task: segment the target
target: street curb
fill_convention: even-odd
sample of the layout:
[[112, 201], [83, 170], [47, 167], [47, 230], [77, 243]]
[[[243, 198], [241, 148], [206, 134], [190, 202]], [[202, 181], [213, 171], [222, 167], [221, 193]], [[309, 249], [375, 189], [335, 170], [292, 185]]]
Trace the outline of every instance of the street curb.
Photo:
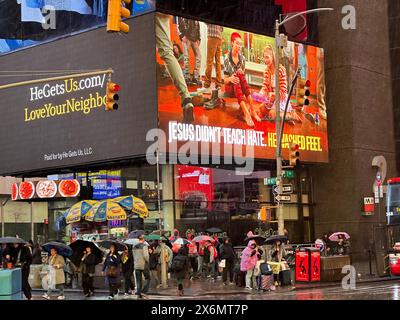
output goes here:
[[[341, 282], [329, 282], [331, 283], [318, 284], [312, 285], [314, 284], [307, 284], [303, 283], [299, 284], [302, 286], [298, 287], [297, 286], [293, 289], [295, 290], [301, 290], [314, 289], [332, 287], [339, 287], [341, 286]], [[356, 279], [356, 285], [359, 284], [370, 283], [379, 282], [383, 282], [400, 280], [400, 277], [392, 277], [386, 278], [388, 277], [383, 277], [381, 278], [377, 278], [365, 280], [357, 281]]]

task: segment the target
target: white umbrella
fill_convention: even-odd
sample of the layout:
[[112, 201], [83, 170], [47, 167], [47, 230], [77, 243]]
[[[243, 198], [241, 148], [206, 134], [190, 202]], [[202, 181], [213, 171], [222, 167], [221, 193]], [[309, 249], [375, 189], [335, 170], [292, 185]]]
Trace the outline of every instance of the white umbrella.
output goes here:
[[[134, 246], [139, 243], [139, 239], [135, 238], [132, 238], [125, 240], [124, 243], [130, 245]], [[146, 241], [143, 243], [148, 246], [149, 246], [149, 243]]]

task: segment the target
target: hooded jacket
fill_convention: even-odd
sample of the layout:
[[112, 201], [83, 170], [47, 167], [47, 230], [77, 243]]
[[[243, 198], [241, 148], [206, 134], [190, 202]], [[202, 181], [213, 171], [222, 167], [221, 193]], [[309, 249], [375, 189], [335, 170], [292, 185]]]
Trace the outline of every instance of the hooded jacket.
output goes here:
[[250, 240], [248, 243], [247, 247], [242, 251], [241, 256], [240, 270], [243, 271], [247, 271], [255, 268], [256, 264], [257, 264], [258, 258], [256, 249], [252, 249], [250, 245], [255, 244], [255, 240]]
[[139, 243], [134, 246], [133, 250], [134, 264], [134, 269], [137, 270], [145, 270], [146, 264], [150, 263], [149, 262], [149, 257], [148, 246], [143, 243]]

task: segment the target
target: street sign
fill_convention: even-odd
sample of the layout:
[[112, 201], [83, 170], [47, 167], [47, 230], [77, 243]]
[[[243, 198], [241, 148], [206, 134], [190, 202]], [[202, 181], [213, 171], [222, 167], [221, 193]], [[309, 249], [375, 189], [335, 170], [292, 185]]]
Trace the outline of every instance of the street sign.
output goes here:
[[273, 178], [265, 178], [264, 181], [264, 185], [266, 185], [271, 186], [276, 185], [276, 180], [277, 178], [275, 177], [271, 177]]
[[372, 197], [364, 197], [364, 212], [368, 213], [373, 212], [374, 212], [374, 198]]
[[285, 170], [284, 173], [283, 177], [284, 176], [286, 178], [294, 178], [294, 171], [292, 170]]
[[284, 201], [290, 202], [291, 200], [291, 196], [289, 195], [276, 195], [275, 198], [275, 200], [279, 202]]
[[[284, 194], [289, 194], [293, 193], [293, 186], [290, 184], [284, 184], [282, 187], [281, 193]], [[274, 192], [277, 193], [278, 193], [279, 190], [277, 185], [274, 189]]]

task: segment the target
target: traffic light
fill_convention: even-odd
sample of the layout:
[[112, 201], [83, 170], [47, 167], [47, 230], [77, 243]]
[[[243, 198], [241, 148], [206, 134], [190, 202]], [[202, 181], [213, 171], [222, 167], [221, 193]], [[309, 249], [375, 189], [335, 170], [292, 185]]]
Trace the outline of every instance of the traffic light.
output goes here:
[[131, 13], [126, 7], [126, 5], [131, 3], [131, 0], [108, 0], [108, 5], [107, 28], [107, 32], [120, 32], [129, 33], [129, 25], [123, 22], [122, 23], [122, 18], [126, 18], [130, 17]]
[[306, 80], [299, 78], [297, 81], [297, 88], [296, 92], [297, 106], [300, 108], [302, 108], [309, 105], [309, 101], [308, 97], [310, 96], [310, 91], [309, 89], [311, 85], [311, 81], [310, 80]]
[[289, 156], [289, 162], [290, 166], [294, 166], [294, 167], [298, 166], [300, 162], [300, 158], [299, 145], [295, 143], [291, 143], [290, 145]]
[[117, 110], [118, 108], [118, 104], [115, 102], [119, 100], [119, 95], [116, 93], [120, 90], [120, 86], [110, 81], [107, 83], [106, 94], [106, 111], [113, 110]]

